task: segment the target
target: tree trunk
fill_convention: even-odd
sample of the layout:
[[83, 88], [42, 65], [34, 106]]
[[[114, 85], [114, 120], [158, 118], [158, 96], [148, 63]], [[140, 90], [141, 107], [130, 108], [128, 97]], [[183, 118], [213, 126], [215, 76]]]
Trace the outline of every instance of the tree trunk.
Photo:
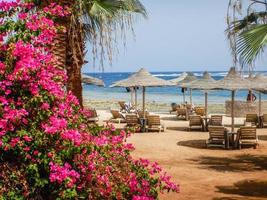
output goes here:
[[[85, 47], [83, 33], [82, 29], [82, 25], [71, 15], [62, 19], [57, 23], [61, 26], [65, 28], [66, 32], [62, 31], [59, 31], [54, 39], [51, 49], [56, 59], [56, 64], [57, 66], [65, 69], [68, 77], [67, 82], [67, 86], [66, 84], [67, 91], [71, 91], [76, 96], [79, 101], [80, 105], [83, 106], [82, 93], [82, 84], [81, 69], [84, 63], [84, 53]], [[61, 5], [66, 5], [71, 7], [75, 2], [71, 0], [61, 0], [57, 2]], [[43, 0], [41, 7], [42, 8], [50, 4], [44, 1]]]
[[82, 78], [81, 69], [84, 63], [84, 58], [85, 44], [83, 34], [82, 25], [78, 23], [77, 24], [73, 23], [69, 23], [71, 24], [68, 30], [68, 43], [66, 61], [66, 69], [68, 77], [67, 88], [68, 91], [72, 91], [72, 93], [76, 96], [79, 101], [80, 105], [83, 107], [82, 86]]

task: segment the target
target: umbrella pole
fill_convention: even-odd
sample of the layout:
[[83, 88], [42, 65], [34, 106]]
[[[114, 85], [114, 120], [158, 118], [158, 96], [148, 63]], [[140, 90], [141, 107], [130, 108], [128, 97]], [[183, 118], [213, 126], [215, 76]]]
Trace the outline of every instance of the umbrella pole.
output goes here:
[[145, 87], [143, 87], [143, 118], [145, 118]]
[[184, 88], [183, 97], [183, 102], [185, 105], [185, 90]]
[[259, 92], [259, 116], [261, 116], [262, 109], [262, 105], [261, 92]]
[[234, 132], [234, 103], [235, 91], [232, 91], [232, 95], [231, 106], [231, 121], [232, 119], [231, 131]]
[[134, 88], [129, 89], [131, 90], [131, 103], [133, 107], [134, 104]]
[[137, 87], [134, 87], [135, 95], [135, 109], [137, 109]]
[[205, 111], [206, 119], [208, 116], [208, 94], [209, 93], [205, 92]]
[[192, 89], [190, 87], [190, 103], [192, 106]]

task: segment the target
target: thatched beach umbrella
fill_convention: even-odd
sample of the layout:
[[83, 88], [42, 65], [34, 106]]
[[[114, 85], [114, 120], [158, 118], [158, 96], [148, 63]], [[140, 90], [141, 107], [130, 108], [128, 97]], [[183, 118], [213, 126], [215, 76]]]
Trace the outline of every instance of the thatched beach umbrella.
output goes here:
[[[187, 72], [187, 75], [184, 79], [177, 83], [178, 87], [179, 85], [180, 87], [186, 89], [184, 88], [188, 88], [189, 85], [190, 87], [190, 83], [198, 79], [196, 78], [198, 77], [194, 76], [195, 75], [191, 72]], [[192, 104], [192, 89], [190, 89], [190, 104]], [[184, 104], [185, 102], [185, 92], [184, 94]]]
[[143, 89], [143, 116], [145, 119], [145, 91], [146, 87], [158, 87], [169, 86], [173, 86], [174, 84], [169, 81], [155, 77], [143, 68], [136, 73], [130, 76], [129, 78], [119, 81], [109, 87], [131, 87], [129, 88], [138, 87], [142, 87]]
[[86, 75], [83, 74], [82, 77], [82, 82], [89, 85], [93, 85], [100, 86], [104, 87], [105, 85], [103, 81], [103, 80], [90, 76]]
[[261, 93], [267, 90], [267, 77], [262, 74], [257, 74], [252, 80], [251, 78], [252, 84], [252, 89], [253, 89], [259, 92], [259, 116], [261, 116], [262, 106], [261, 97]]
[[[174, 83], [175, 85], [179, 85], [177, 84], [186, 78], [188, 74], [185, 72], [183, 72], [180, 76], [174, 79], [171, 79], [170, 82]], [[183, 92], [183, 100], [185, 104], [185, 92]]]
[[178, 83], [186, 78], [187, 74], [186, 72], [183, 72], [180, 76], [174, 79], [172, 79], [169, 81], [175, 84], [179, 84]]
[[232, 128], [232, 133], [234, 130], [234, 102], [235, 92], [238, 90], [250, 90], [251, 88], [251, 83], [249, 80], [242, 78], [240, 74], [237, 73], [235, 67], [231, 67], [226, 77], [216, 82], [216, 83], [213, 89], [220, 89], [229, 90], [232, 92], [231, 107]]
[[205, 71], [201, 79], [198, 79], [189, 83], [188, 86], [189, 87], [194, 90], [204, 90], [205, 94], [205, 108], [206, 118], [208, 115], [208, 92], [206, 91], [210, 90], [215, 87], [216, 82], [210, 75], [207, 71]]

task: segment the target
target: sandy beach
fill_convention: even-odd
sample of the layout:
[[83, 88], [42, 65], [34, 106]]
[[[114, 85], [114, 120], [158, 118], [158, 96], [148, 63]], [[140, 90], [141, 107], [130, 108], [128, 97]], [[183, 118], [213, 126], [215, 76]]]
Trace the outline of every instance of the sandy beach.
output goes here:
[[[119, 99], [111, 99], [107, 98], [105, 101], [105, 99], [99, 100], [85, 99], [84, 101], [85, 107], [90, 107], [94, 108], [98, 110], [105, 110], [116, 109], [120, 109], [119, 105], [118, 104]], [[158, 102], [153, 102], [150, 101], [146, 102], [146, 107], [149, 111], [156, 112], [168, 112], [171, 108], [170, 103]], [[217, 104], [212, 103], [210, 104], [209, 105], [209, 112], [212, 113], [225, 113], [225, 105], [222, 103], [215, 103]], [[197, 104], [194, 106], [205, 106], [202, 104]], [[141, 108], [141, 104], [139, 102], [138, 107], [139, 108]]]
[[[172, 176], [174, 181], [180, 184], [181, 193], [177, 194], [172, 193], [160, 195], [160, 199], [165, 200], [179, 199], [184, 200], [204, 200], [208, 199], [221, 200], [258, 200], [267, 199], [267, 174], [267, 129], [258, 129], [257, 133], [259, 136], [259, 146], [257, 149], [247, 148], [241, 150], [207, 149], [205, 146], [205, 142], [208, 137], [208, 133], [196, 131], [187, 132], [188, 121], [179, 121], [172, 115], [160, 114], [163, 122], [165, 126], [170, 127], [163, 133], [135, 133], [126, 141], [135, 145], [136, 150], [131, 154], [136, 158], [142, 157], [157, 162]], [[108, 111], [98, 110], [100, 117], [100, 123], [111, 117]], [[230, 119], [225, 117], [224, 124], [230, 124]], [[240, 125], [244, 120], [241, 118], [236, 120]], [[116, 127], [123, 127], [125, 124], [115, 124]]]

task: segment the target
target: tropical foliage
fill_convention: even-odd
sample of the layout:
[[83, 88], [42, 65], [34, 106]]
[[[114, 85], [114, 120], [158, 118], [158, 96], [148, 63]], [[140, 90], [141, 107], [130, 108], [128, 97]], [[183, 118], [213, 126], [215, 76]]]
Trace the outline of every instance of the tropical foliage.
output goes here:
[[[65, 27], [66, 32], [59, 31], [52, 45], [52, 49], [58, 60], [58, 65], [66, 69], [68, 78], [67, 87], [68, 91], [72, 91], [82, 105], [81, 67], [87, 62], [83, 59], [86, 53], [85, 42], [87, 39], [92, 47], [91, 55], [94, 59], [99, 58], [102, 68], [103, 66], [103, 60], [107, 57], [111, 63], [112, 61], [112, 56], [114, 52], [116, 52], [117, 37], [121, 35], [123, 39], [125, 36], [125, 32], [132, 28], [132, 24], [134, 20], [133, 15], [136, 13], [146, 16], [146, 11], [142, 4], [137, 0], [54, 0], [53, 2], [63, 6], [67, 5], [70, 9], [70, 15], [57, 19], [58, 23]], [[47, 1], [40, 1], [34, 0], [37, 9], [47, 6]]]
[[[260, 54], [264, 50], [267, 40], [267, 5], [266, 1], [260, 0], [250, 0], [250, 2], [247, 6], [246, 12], [246, 16], [240, 19], [236, 15], [232, 17], [232, 22], [229, 22], [228, 35], [230, 39], [232, 45], [231, 46], [234, 52], [234, 54], [239, 55], [239, 60], [243, 67], [245, 66], [252, 67], [254, 62]], [[232, 6], [233, 10], [241, 16], [242, 5], [240, 0], [230, 0], [229, 6]]]
[[64, 31], [64, 27], [57, 23], [59, 18], [69, 16], [72, 9], [52, 3], [35, 13], [33, 3], [23, 3], [19, 1], [0, 1], [1, 22], [0, 31], [0, 169], [0, 199], [130, 199], [141, 200], [158, 199], [158, 191], [178, 191], [178, 186], [170, 181], [170, 177], [155, 163], [151, 163], [144, 159], [136, 160], [131, 157], [130, 153], [133, 149], [132, 145], [124, 142], [129, 133], [117, 130], [111, 124], [101, 127], [89, 124], [87, 120], [91, 113], [81, 108], [76, 97], [71, 92], [67, 93], [64, 88], [67, 79], [65, 71], [57, 65], [57, 61], [50, 48], [59, 30]]

